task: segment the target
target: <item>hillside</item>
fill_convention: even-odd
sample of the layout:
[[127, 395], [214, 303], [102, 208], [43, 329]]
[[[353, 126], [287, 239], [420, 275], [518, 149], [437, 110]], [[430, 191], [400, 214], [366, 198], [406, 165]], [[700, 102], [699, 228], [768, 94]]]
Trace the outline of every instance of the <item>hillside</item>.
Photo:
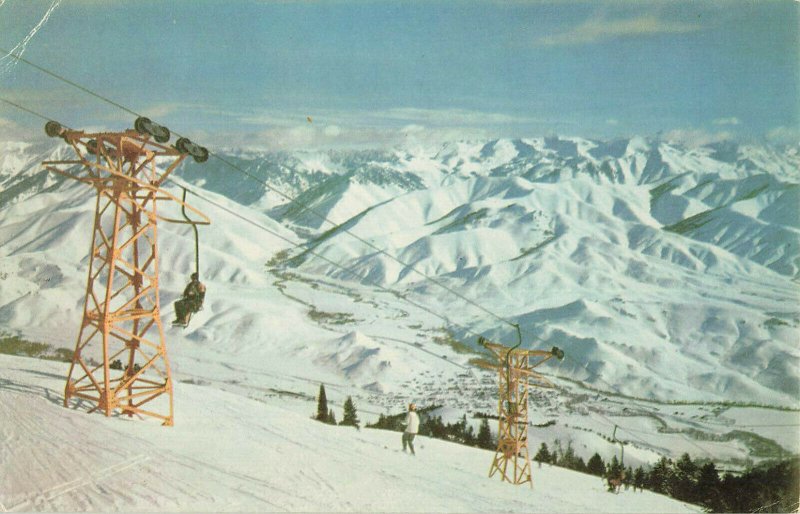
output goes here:
[[3, 469], [15, 471], [0, 475], [0, 507], [5, 511], [179, 511], [468, 512], [697, 512], [701, 510], [650, 492], [608, 494], [599, 478], [554, 467], [534, 469], [534, 488], [514, 486], [485, 478], [493, 453], [422, 437], [417, 439], [417, 457], [400, 453], [398, 433], [330, 426], [313, 421], [300, 409], [289, 408], [285, 399], [254, 399], [187, 382], [193, 378], [180, 372], [176, 398], [183, 414], [174, 428], [163, 428], [156, 423], [88, 415], [82, 409], [64, 410], [59, 399], [65, 364], [0, 355], [4, 376], [0, 403]]
[[[628, 429], [626, 457], [633, 466], [688, 452], [737, 468], [800, 450], [797, 407], [800, 322], [798, 286], [797, 149], [751, 146], [690, 148], [638, 138], [608, 142], [549, 138], [453, 143], [438, 147], [369, 152], [226, 153], [224, 157], [283, 192], [283, 196], [213, 159], [204, 165], [187, 164], [169, 187], [179, 196], [178, 184], [187, 183], [201, 195], [188, 200], [211, 217], [213, 224], [200, 230], [201, 275], [209, 290], [205, 306], [186, 330], [167, 330], [172, 369], [215, 391], [253, 397], [298, 397], [304, 416], [313, 411], [315, 389], [323, 381], [338, 406], [350, 394], [370, 418], [400, 409], [408, 401], [444, 406], [452, 418], [496, 410], [496, 376], [470, 363], [481, 355], [475, 333], [511, 344], [517, 339], [507, 321], [520, 323], [525, 347], [565, 349], [568, 358], [543, 369], [559, 389], [533, 393], [532, 424], [556, 423], [531, 432], [531, 445], [570, 439], [584, 460], [597, 451], [607, 460], [620, 449], [608, 441], [615, 424]], [[0, 335], [15, 335], [68, 352], [74, 348], [82, 306], [93, 204], [91, 189], [47, 176], [38, 164], [66, 149], [23, 143], [3, 143], [0, 183]], [[188, 227], [160, 225], [161, 304], [166, 321], [194, 265], [194, 239]], [[176, 401], [177, 420], [193, 411]], [[287, 201], [288, 195], [301, 197], [303, 206]], [[321, 213], [337, 223], [336, 228], [318, 218]], [[453, 296], [433, 280], [462, 295]]]

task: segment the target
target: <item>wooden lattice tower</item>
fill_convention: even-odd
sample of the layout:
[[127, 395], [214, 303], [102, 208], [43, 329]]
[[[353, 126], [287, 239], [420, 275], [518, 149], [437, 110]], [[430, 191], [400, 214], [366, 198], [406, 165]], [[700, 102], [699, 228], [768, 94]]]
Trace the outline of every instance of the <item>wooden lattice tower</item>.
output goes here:
[[181, 223], [186, 221], [159, 216], [157, 208], [159, 201], [170, 200], [188, 208], [202, 219], [198, 224], [209, 224], [208, 218], [159, 186], [187, 155], [174, 148], [157, 143], [149, 134], [131, 130], [112, 133], [88, 133], [66, 129], [51, 121], [46, 128], [49, 135], [62, 137], [74, 150], [76, 159], [44, 162], [46, 169], [92, 186], [97, 192], [93, 232], [89, 255], [87, 284], [82, 320], [65, 387], [64, 406], [73, 398], [93, 404], [90, 413], [99, 410], [107, 416], [118, 410], [123, 414], [155, 417], [169, 427], [173, 424], [173, 386], [160, 312], [157, 220]]
[[563, 352], [555, 347], [551, 351], [529, 350], [508, 347], [479, 338], [479, 342], [496, 356], [498, 362], [495, 366], [487, 364], [482, 367], [498, 370], [499, 393], [498, 398], [498, 440], [496, 452], [489, 473], [489, 478], [499, 472], [502, 480], [518, 485], [528, 482], [532, 485], [530, 458], [528, 448], [528, 392], [531, 378], [537, 380], [532, 385], [544, 387], [553, 387], [549, 381], [532, 369], [553, 357], [563, 358]]

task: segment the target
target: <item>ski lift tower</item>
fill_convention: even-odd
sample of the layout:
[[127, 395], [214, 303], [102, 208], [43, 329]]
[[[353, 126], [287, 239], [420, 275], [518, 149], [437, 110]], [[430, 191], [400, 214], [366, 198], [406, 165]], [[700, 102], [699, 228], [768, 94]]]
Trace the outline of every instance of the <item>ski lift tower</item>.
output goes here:
[[528, 450], [528, 398], [529, 380], [536, 379], [533, 385], [543, 387], [553, 387], [552, 383], [532, 369], [555, 357], [563, 360], [564, 352], [555, 346], [549, 351], [519, 349], [521, 338], [517, 325], [519, 339], [517, 345], [510, 348], [479, 337], [479, 343], [493, 353], [497, 360], [497, 365], [481, 364], [485, 368], [498, 370], [499, 383], [498, 410], [498, 440], [496, 452], [489, 473], [489, 478], [499, 471], [502, 480], [517, 485], [528, 482], [532, 486], [530, 457]]
[[208, 151], [185, 138], [178, 139], [174, 147], [164, 145], [171, 139], [169, 130], [144, 118], [138, 118], [133, 131], [90, 133], [66, 128], [51, 120], [44, 128], [48, 136], [62, 138], [76, 153], [75, 159], [42, 162], [47, 170], [92, 186], [96, 192], [96, 206], [88, 266], [88, 275], [82, 320], [65, 387], [64, 406], [68, 406], [72, 398], [94, 405], [89, 412], [100, 411], [110, 417], [115, 410], [124, 414], [154, 417], [167, 426], [173, 426], [173, 387], [160, 312], [157, 220], [184, 224], [188, 221], [163, 217], [157, 210], [157, 203], [170, 200], [188, 208], [201, 219], [190, 223], [208, 225], [210, 219], [161, 187], [164, 181], [189, 154], [199, 163], [207, 159]]

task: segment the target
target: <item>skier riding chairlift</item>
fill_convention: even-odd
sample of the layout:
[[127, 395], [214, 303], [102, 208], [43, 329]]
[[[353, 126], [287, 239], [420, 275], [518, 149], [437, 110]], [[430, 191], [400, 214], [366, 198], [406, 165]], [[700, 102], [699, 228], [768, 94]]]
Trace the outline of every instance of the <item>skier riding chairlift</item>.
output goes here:
[[173, 322], [173, 325], [187, 327], [192, 314], [202, 309], [206, 288], [204, 284], [199, 281], [199, 276], [196, 272], [191, 275], [191, 280], [184, 290], [182, 298], [175, 302], [175, 310], [176, 318]]

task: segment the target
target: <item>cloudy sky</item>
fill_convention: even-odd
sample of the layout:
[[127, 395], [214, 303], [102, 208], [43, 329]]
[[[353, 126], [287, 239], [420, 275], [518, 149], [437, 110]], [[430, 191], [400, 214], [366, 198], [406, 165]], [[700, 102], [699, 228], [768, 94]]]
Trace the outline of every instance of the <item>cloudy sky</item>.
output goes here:
[[[509, 137], [530, 137], [555, 134], [603, 138], [661, 133], [697, 142], [727, 137], [797, 139], [800, 120], [800, 3], [793, 1], [682, 1], [362, 0], [172, 0], [0, 0], [0, 56], [10, 51], [136, 111], [212, 145], [252, 144], [275, 148], [395, 144], [407, 139]], [[121, 129], [132, 125], [132, 116], [9, 56], [0, 61], [0, 98], [11, 101], [74, 127]], [[0, 135], [41, 133], [42, 120], [0, 101]]]

